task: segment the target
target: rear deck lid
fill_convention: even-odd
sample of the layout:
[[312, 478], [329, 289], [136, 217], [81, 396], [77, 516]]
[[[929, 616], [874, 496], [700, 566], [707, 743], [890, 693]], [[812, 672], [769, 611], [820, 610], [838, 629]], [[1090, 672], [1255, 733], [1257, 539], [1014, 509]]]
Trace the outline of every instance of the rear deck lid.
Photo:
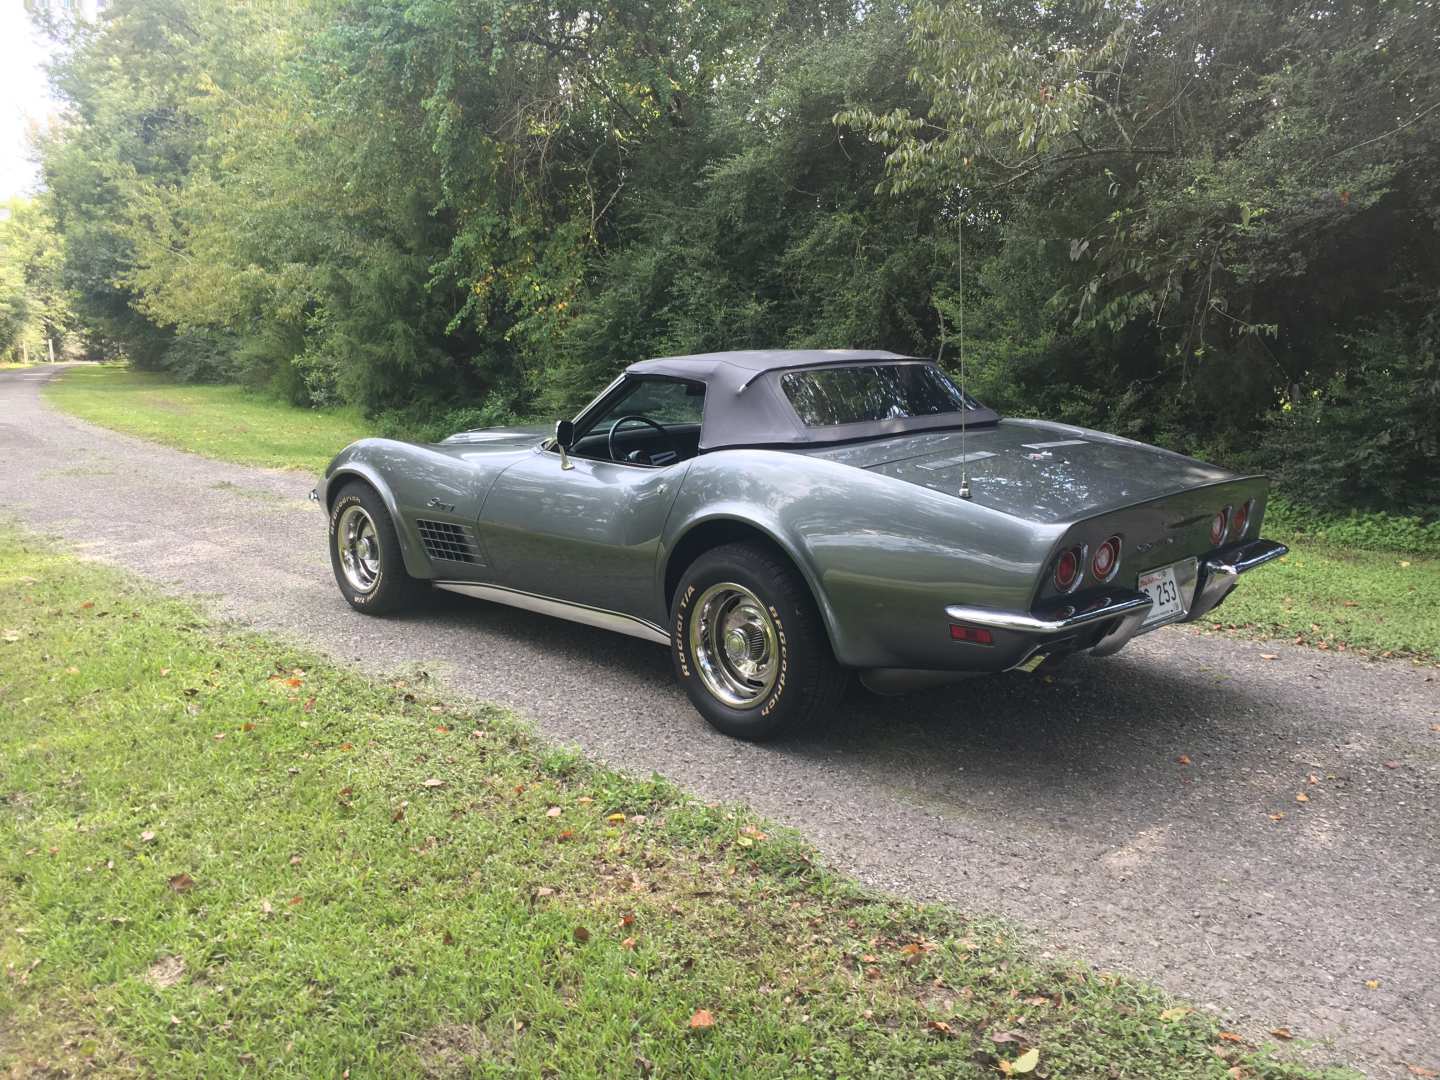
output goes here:
[[1026, 420], [1006, 420], [969, 429], [963, 440], [960, 431], [921, 433], [813, 450], [807, 453], [958, 497], [962, 468], [965, 464], [974, 503], [1014, 516], [1043, 523], [1067, 521], [1235, 477], [1233, 473], [1178, 454], [1086, 429]]

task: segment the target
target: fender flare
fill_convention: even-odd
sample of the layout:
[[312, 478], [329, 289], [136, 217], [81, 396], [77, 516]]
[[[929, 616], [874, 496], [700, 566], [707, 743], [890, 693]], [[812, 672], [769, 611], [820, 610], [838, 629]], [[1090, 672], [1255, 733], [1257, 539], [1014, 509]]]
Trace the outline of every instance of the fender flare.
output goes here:
[[352, 458], [334, 469], [326, 478], [324, 492], [324, 508], [327, 515], [327, 528], [335, 497], [348, 479], [358, 479], [370, 485], [379, 495], [392, 519], [399, 542], [406, 571], [413, 578], [428, 579], [433, 576], [427, 557], [416, 550], [406, 530], [392, 491], [379, 472], [369, 463]]
[[760, 516], [745, 513], [742, 507], [713, 508], [686, 520], [664, 540], [657, 566], [657, 589], [667, 622], [669, 614], [666, 593], [666, 584], [672, 557], [687, 537], [706, 525], [725, 524], [740, 526], [760, 534], [779, 549], [798, 571], [818, 609], [833, 650], [842, 639], [836, 615], [822, 586], [821, 579], [808, 552], [782, 529]]

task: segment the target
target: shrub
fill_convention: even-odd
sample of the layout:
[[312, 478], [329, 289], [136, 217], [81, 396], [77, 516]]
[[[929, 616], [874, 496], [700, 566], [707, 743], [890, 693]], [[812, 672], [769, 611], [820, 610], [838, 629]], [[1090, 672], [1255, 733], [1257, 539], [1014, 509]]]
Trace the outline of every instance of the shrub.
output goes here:
[[1414, 515], [1432, 522], [1440, 513], [1440, 480], [1434, 468], [1440, 453], [1440, 317], [1432, 314], [1417, 330], [1408, 330], [1397, 320], [1385, 320], [1370, 331], [1343, 339], [1353, 358], [1342, 373], [1272, 417], [1265, 444], [1282, 491], [1293, 501], [1334, 513], [1349, 508]]

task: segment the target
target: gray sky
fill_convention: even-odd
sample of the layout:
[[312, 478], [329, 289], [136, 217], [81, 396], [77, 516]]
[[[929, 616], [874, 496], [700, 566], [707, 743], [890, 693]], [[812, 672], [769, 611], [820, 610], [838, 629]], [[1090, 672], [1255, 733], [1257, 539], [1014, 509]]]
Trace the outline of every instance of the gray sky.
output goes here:
[[48, 52], [43, 39], [33, 31], [20, 0], [0, 0], [0, 201], [31, 190], [38, 181], [37, 168], [28, 158], [31, 152], [25, 141], [28, 120], [43, 120], [57, 108], [50, 98], [42, 66]]

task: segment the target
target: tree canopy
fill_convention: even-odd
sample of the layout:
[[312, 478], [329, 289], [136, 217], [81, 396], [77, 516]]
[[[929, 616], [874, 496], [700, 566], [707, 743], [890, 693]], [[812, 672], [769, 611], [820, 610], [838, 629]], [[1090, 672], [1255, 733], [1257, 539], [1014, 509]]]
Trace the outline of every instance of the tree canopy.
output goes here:
[[249, 381], [305, 402], [349, 401], [413, 427], [556, 413], [577, 404], [627, 362], [655, 354], [754, 346], [874, 346], [930, 355], [960, 332], [959, 233], [966, 247], [966, 344], [976, 391], [1000, 407], [1101, 426], [1238, 464], [1277, 466], [1290, 490], [1315, 503], [1436, 512], [1440, 416], [1440, 14], [1432, 0], [1214, 2], [718, 0], [705, 5], [457, 0], [114, 0], [97, 24], [51, 23], [62, 50], [53, 78], [71, 116], [43, 145], [47, 208], [62, 241], [60, 277], [86, 327], [139, 364], [191, 378]]

